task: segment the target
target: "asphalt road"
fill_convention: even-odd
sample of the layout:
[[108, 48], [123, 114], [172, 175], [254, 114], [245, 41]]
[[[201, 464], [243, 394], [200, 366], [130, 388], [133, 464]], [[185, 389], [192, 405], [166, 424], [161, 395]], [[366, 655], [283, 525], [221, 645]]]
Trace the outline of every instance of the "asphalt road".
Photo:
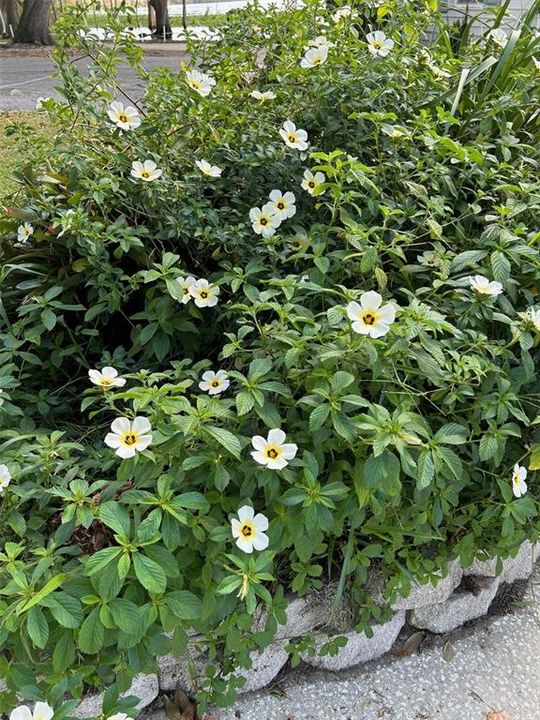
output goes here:
[[[45, 56], [40, 57], [21, 55], [17, 50], [12, 57], [9, 50], [2, 50], [0, 54], [0, 110], [34, 110], [38, 97], [60, 97], [54, 87], [58, 85], [58, 79], [53, 78], [54, 68], [53, 63]], [[163, 66], [167, 66], [177, 71], [180, 66], [180, 60], [185, 58], [182, 45], [168, 45], [166, 54], [145, 54], [144, 64], [147, 69]], [[138, 78], [130, 67], [120, 66], [119, 81], [121, 87], [127, 92], [130, 97], [136, 98], [143, 94], [144, 83]], [[81, 68], [85, 67], [86, 61], [80, 61]]]

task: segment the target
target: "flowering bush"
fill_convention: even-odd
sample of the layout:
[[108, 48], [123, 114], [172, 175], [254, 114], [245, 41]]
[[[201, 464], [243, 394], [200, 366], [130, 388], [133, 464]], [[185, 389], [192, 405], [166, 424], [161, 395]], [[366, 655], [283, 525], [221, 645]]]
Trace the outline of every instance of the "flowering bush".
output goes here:
[[[387, 1], [329, 9], [310, 2], [302, 9], [276, 13], [252, 9], [230, 14], [220, 42], [192, 44], [190, 67], [143, 71], [140, 51], [120, 34], [112, 48], [79, 34], [77, 9], [62, 19], [57, 55], [65, 102], [41, 101], [60, 127], [54, 150], [18, 172], [22, 186], [2, 220], [1, 511], [0, 674], [7, 682], [0, 710], [13, 709], [16, 695], [57, 703], [92, 686], [126, 690], [134, 673], [153, 670], [159, 654], [183, 655], [191, 643], [205, 645], [210, 665], [199, 687], [201, 700], [229, 701], [240, 681], [230, 671], [249, 666], [249, 652], [266, 647], [284, 616], [287, 596], [336, 582], [336, 607], [345, 591], [355, 605], [359, 631], [388, 618], [391, 609], [375, 604], [368, 575], [384, 579], [389, 602], [413, 582], [429, 583], [454, 556], [469, 564], [480, 550], [504, 556], [538, 533], [538, 412], [540, 387], [535, 368], [540, 331], [538, 231], [539, 77], [533, 58], [538, 44], [525, 22], [501, 44], [488, 35], [473, 43], [446, 26], [429, 4]], [[142, 101], [126, 98], [115, 83], [114, 67], [122, 54], [148, 83]], [[70, 59], [75, 45], [94, 58], [87, 78]], [[258, 603], [266, 607], [266, 626], [253, 633], [252, 618]], [[427, 49], [421, 40], [429, 33], [437, 38]]]

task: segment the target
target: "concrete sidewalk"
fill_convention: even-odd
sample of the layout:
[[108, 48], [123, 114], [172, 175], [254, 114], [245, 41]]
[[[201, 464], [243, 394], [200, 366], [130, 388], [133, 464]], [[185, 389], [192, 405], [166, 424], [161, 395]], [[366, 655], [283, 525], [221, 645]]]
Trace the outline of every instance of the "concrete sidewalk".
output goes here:
[[[55, 68], [48, 57], [19, 56], [15, 50], [13, 56], [3, 53], [0, 59], [0, 110], [35, 110], [36, 100], [40, 97], [61, 97], [55, 88], [59, 81], [52, 77]], [[162, 66], [167, 66], [176, 71], [180, 71], [180, 62], [186, 58], [183, 45], [167, 45], [168, 53], [155, 55], [145, 54], [144, 65], [146, 69], [150, 69]], [[144, 83], [129, 66], [121, 65], [119, 69], [119, 83], [122, 88], [131, 97], [136, 99], [144, 93]], [[84, 61], [81, 61], [79, 65], [84, 72]]]
[[[262, 692], [243, 695], [232, 708], [215, 712], [219, 720], [489, 720], [540, 720], [540, 607], [533, 601], [533, 593], [540, 600], [540, 569], [537, 570], [525, 600], [508, 615], [487, 617], [446, 636], [435, 636], [427, 639], [419, 653], [408, 657], [387, 657], [351, 670], [335, 673], [316, 671], [301, 667], [284, 675], [278, 683]], [[165, 720], [165, 714], [158, 710], [144, 716], [149, 720]], [[505, 711], [506, 715], [488, 715], [496, 711]]]

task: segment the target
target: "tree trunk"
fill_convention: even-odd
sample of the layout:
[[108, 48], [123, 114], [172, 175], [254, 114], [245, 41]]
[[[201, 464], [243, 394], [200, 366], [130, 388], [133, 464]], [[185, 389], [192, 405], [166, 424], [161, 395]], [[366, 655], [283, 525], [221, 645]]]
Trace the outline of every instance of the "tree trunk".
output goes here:
[[32, 43], [44, 45], [52, 45], [53, 43], [50, 33], [49, 27], [51, 0], [24, 0], [22, 14], [13, 41], [15, 43]]
[[156, 38], [172, 38], [172, 33], [168, 11], [168, 0], [149, 0], [149, 4], [155, 12], [155, 32]]
[[148, 26], [150, 30], [155, 31], [156, 29], [156, 14], [154, 9], [150, 2], [148, 2]]
[[21, 6], [18, 0], [0, 0], [0, 11], [2, 20], [0, 22], [0, 35], [4, 35], [10, 38], [12, 33], [16, 30], [21, 12]]

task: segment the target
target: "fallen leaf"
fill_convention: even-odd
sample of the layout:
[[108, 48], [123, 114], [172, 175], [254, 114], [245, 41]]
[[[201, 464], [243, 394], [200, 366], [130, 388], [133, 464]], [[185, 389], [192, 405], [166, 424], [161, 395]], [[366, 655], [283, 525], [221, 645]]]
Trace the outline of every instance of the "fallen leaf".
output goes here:
[[404, 643], [401, 649], [394, 651], [394, 654], [398, 656], [409, 656], [418, 650], [422, 643], [425, 638], [425, 634], [419, 631], [412, 634]]
[[510, 715], [504, 710], [500, 710], [498, 711], [490, 711], [484, 714], [487, 720], [511, 720]]
[[447, 662], [451, 662], [455, 655], [455, 652], [453, 647], [449, 641], [448, 641], [444, 644], [442, 654], [443, 655], [443, 659]]
[[165, 712], [169, 720], [199, 720], [196, 703], [188, 698], [188, 696], [181, 690], [177, 688], [172, 701], [167, 695], [163, 695], [163, 700]]

